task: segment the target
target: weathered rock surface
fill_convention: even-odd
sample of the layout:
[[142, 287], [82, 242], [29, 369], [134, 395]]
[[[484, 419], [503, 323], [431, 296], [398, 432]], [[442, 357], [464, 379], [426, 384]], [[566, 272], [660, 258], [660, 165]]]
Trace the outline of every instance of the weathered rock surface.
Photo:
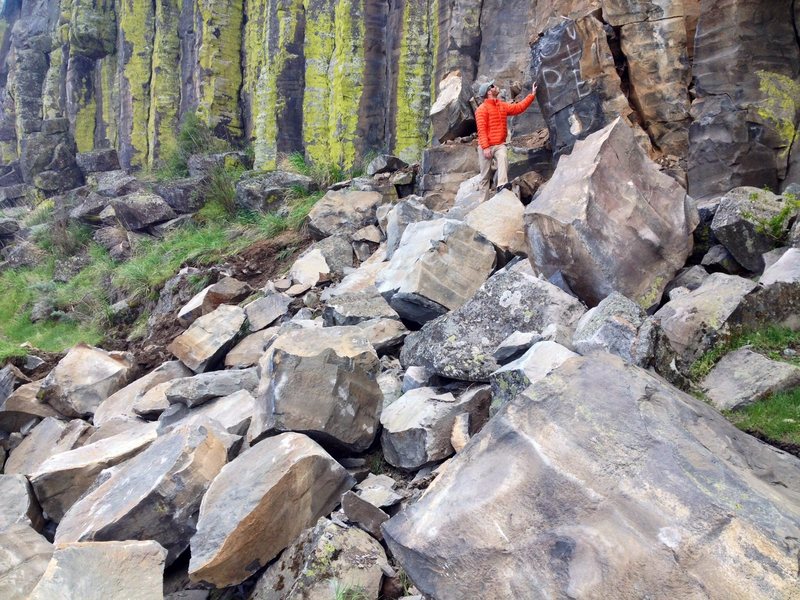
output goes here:
[[381, 416], [382, 432], [381, 443], [386, 461], [398, 468], [413, 470], [433, 462], [445, 459], [455, 453], [449, 439], [456, 416], [462, 413], [470, 413], [471, 434], [479, 431], [487, 419], [491, 394], [489, 386], [480, 386], [455, 397], [451, 392], [441, 393], [433, 388], [417, 388], [404, 394], [384, 410]]
[[[572, 153], [562, 158], [553, 176], [525, 212], [530, 259], [536, 269], [547, 277], [560, 272], [571, 288], [591, 307], [614, 290], [630, 298], [646, 309], [657, 304], [666, 285], [683, 265], [692, 248], [691, 233], [698, 221], [696, 210], [682, 188], [668, 176], [662, 173], [635, 142], [630, 126], [618, 119], [604, 129], [577, 143]], [[622, 256], [619, 252], [620, 247], [627, 249]]]
[[156, 439], [156, 425], [143, 425], [79, 448], [55, 454], [41, 464], [29, 477], [37, 498], [49, 519], [59, 522], [68, 509], [88, 490], [102, 470], [122, 462], [141, 452]]
[[9, 432], [18, 431], [33, 419], [43, 419], [49, 417], [62, 418], [60, 414], [48, 404], [41, 401], [37, 396], [42, 384], [41, 380], [21, 385], [11, 393], [0, 406], [0, 430]]
[[495, 599], [541, 596], [593, 596], [636, 597], [645, 589], [664, 597], [784, 597], [793, 595], [800, 512], [798, 508], [799, 459], [770, 447], [737, 430], [709, 406], [665, 384], [662, 380], [607, 353], [568, 361], [499, 412], [451, 463], [421, 500], [383, 525], [384, 538], [396, 559], [422, 593], [445, 600], [470, 596], [477, 589], [491, 589]]
[[166, 411], [159, 417], [158, 426], [159, 436], [167, 431], [170, 427], [177, 426], [199, 427], [208, 421], [215, 421], [222, 429], [235, 436], [245, 436], [255, 411], [256, 401], [252, 394], [245, 390], [239, 390], [227, 396], [212, 400], [198, 407], [189, 409], [182, 405], [172, 405], [173, 411]]
[[3, 501], [0, 505], [0, 532], [4, 531], [17, 524], [26, 525], [37, 531], [41, 531], [44, 525], [44, 521], [40, 507], [26, 477], [20, 474], [5, 474], [0, 476], [0, 497]]
[[701, 388], [714, 406], [720, 410], [733, 410], [759, 401], [770, 395], [800, 386], [800, 367], [767, 358], [760, 354], [746, 348], [742, 348], [724, 356], [704, 379], [701, 383]]
[[205, 177], [190, 177], [167, 181], [156, 185], [154, 188], [155, 193], [164, 199], [165, 202], [177, 213], [193, 213], [199, 210], [205, 202], [205, 198], [203, 194], [199, 193], [199, 188], [205, 183]]
[[474, 116], [469, 102], [471, 94], [469, 84], [458, 70], [446, 75], [439, 83], [436, 99], [430, 110], [434, 137], [441, 143], [466, 135], [471, 132], [474, 126]]
[[422, 203], [418, 197], [410, 197], [402, 200], [393, 206], [387, 213], [385, 217], [385, 222], [380, 223], [386, 234], [386, 260], [391, 259], [394, 253], [400, 245], [403, 233], [408, 225], [415, 222], [431, 220], [435, 218], [435, 213]]
[[96, 172], [114, 171], [120, 168], [118, 157], [116, 149], [100, 149], [87, 152], [78, 153], [75, 157], [77, 165], [84, 175]]
[[791, 284], [798, 284], [800, 281], [800, 248], [790, 248], [773, 264], [767, 268], [759, 279], [759, 283], [763, 286], [769, 286], [780, 283]]
[[278, 319], [287, 313], [291, 298], [284, 294], [280, 293], [273, 293], [261, 298], [257, 299], [245, 306], [244, 310], [248, 320], [250, 330], [254, 332], [265, 328], [272, 324]]
[[386, 154], [381, 154], [371, 160], [366, 169], [366, 174], [371, 177], [378, 174], [385, 173], [389, 173], [408, 167], [407, 163], [398, 157]]
[[211, 484], [201, 504], [196, 534], [192, 538], [189, 571], [192, 580], [210, 583], [218, 588], [240, 583], [286, 548], [303, 530], [331, 511], [339, 501], [342, 493], [354, 483], [346, 471], [318, 445], [306, 436], [294, 433], [285, 433], [260, 442], [223, 468]]
[[317, 202], [308, 215], [309, 231], [318, 239], [337, 234], [346, 236], [355, 232], [365, 226], [375, 222], [377, 207], [384, 202], [383, 196], [378, 192], [358, 191], [329, 191], [324, 197]]
[[282, 334], [274, 342], [260, 363], [261, 375], [258, 397], [258, 409], [248, 437], [253, 440], [270, 431], [301, 431], [328, 443], [359, 451], [367, 450], [377, 434], [382, 395], [376, 380], [380, 365], [376, 352], [357, 327], [331, 327], [316, 329], [303, 329]]
[[462, 307], [427, 324], [420, 330], [408, 335], [400, 356], [403, 365], [425, 366], [437, 374], [446, 377], [470, 381], [488, 381], [490, 374], [499, 367], [492, 353], [500, 343], [515, 331], [541, 331], [553, 322], [572, 329], [586, 310], [579, 301], [551, 284], [535, 276], [527, 262], [520, 262], [495, 274]]
[[107, 600], [111, 598], [123, 598], [139, 600], [159, 600], [163, 598], [163, 575], [167, 551], [155, 541], [112, 541], [108, 542], [83, 542], [57, 546], [41, 579], [30, 595], [30, 600], [50, 600], [57, 597], [91, 600]]
[[122, 226], [129, 231], [139, 231], [157, 223], [172, 219], [177, 216], [170, 206], [158, 195], [145, 192], [135, 192], [115, 199], [110, 204], [113, 208], [116, 216]]
[[38, 424], [24, 440], [12, 451], [5, 464], [4, 472], [8, 474], [17, 474], [30, 475], [45, 461], [53, 455], [70, 450], [80, 445], [83, 437], [87, 434], [90, 427], [87, 422], [77, 419], [67, 422], [48, 417]]
[[127, 384], [133, 364], [132, 357], [127, 353], [109, 352], [83, 344], [79, 344], [72, 348], [48, 375], [42, 384], [40, 396], [61, 414], [72, 417], [84, 417], [91, 416], [103, 401]]
[[227, 353], [225, 357], [225, 366], [229, 368], [242, 369], [256, 365], [277, 336], [279, 332], [280, 327], [271, 327], [256, 332], [247, 336]]
[[256, 368], [247, 368], [249, 369], [217, 371], [199, 374], [192, 377], [176, 379], [165, 392], [166, 400], [171, 404], [181, 403], [190, 408], [200, 405], [214, 398], [230, 395], [236, 391], [243, 390], [253, 393], [258, 386], [258, 374]]
[[199, 318], [183, 333], [174, 339], [167, 349], [186, 366], [196, 373], [201, 373], [214, 367], [223, 358], [225, 353], [235, 342], [241, 331], [246, 320], [244, 310], [237, 306], [222, 305], [212, 312]]
[[188, 545], [195, 528], [194, 515], [210, 483], [227, 461], [227, 450], [216, 431], [205, 427], [178, 427], [160, 437], [144, 452], [106, 472], [105, 478], [68, 510], [57, 528], [55, 544], [85, 541], [104, 541], [138, 539], [149, 539], [157, 541], [168, 551], [167, 564], [171, 564]]
[[411, 223], [406, 228], [400, 245], [386, 268], [377, 275], [375, 285], [402, 318], [420, 323], [424, 323], [465, 303], [484, 282], [494, 266], [496, 257], [493, 245], [472, 228], [460, 222], [448, 219], [439, 220]]
[[509, 190], [503, 190], [467, 213], [464, 222], [477, 231], [496, 246], [498, 250], [508, 255], [522, 255], [526, 254], [525, 235], [525, 230], [523, 221], [524, 207], [515, 194]]
[[741, 304], [732, 316], [732, 320], [738, 325], [753, 328], [770, 325], [787, 327], [797, 330], [800, 326], [800, 252], [793, 248], [786, 251], [779, 260], [767, 269], [759, 280], [759, 286], [747, 294]]
[[0, 532], [0, 597], [11, 599], [27, 599], [43, 575], [53, 554], [53, 546], [45, 538], [28, 526], [23, 524], [14, 524]]
[[316, 186], [310, 177], [296, 173], [284, 171], [273, 171], [266, 173], [243, 178], [236, 185], [236, 206], [247, 210], [268, 212], [273, 211], [282, 204], [293, 190], [298, 188], [307, 193], [314, 190]]
[[323, 311], [323, 319], [326, 326], [342, 326], [355, 325], [371, 319], [399, 319], [399, 315], [374, 288], [369, 290], [336, 296], [328, 301]]

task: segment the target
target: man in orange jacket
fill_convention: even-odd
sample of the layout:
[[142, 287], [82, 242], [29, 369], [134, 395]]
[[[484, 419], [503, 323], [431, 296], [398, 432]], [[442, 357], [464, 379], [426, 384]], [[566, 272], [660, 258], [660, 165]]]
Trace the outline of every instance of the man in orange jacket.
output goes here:
[[497, 174], [497, 190], [508, 188], [508, 165], [506, 144], [507, 132], [507, 117], [523, 113], [531, 104], [535, 98], [537, 87], [534, 82], [531, 93], [519, 103], [508, 103], [498, 99], [500, 91], [494, 84], [493, 80], [480, 86], [478, 94], [484, 100], [475, 113], [477, 126], [479, 146], [478, 150], [480, 170], [480, 189], [486, 191], [491, 187], [491, 173], [492, 159], [495, 158]]

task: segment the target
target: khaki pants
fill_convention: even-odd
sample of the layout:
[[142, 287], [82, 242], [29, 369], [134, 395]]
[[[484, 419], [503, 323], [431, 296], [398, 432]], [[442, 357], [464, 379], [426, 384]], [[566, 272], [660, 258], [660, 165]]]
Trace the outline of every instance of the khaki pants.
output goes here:
[[505, 185], [508, 181], [508, 168], [507, 149], [505, 143], [489, 147], [493, 155], [493, 159], [486, 159], [482, 148], [478, 146], [480, 173], [480, 190], [489, 191], [492, 186], [492, 171], [493, 163], [496, 170], [496, 183], [495, 188]]

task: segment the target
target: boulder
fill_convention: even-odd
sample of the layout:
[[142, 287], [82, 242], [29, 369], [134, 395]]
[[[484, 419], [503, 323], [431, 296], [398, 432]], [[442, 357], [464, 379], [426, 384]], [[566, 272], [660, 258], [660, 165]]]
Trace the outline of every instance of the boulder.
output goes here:
[[151, 193], [139, 191], [115, 199], [110, 203], [119, 222], [127, 231], [138, 231], [155, 224], [175, 218], [176, 214], [168, 204], [158, 195]]
[[84, 600], [107, 600], [111, 598], [127, 598], [141, 600], [163, 600], [163, 575], [167, 551], [156, 541], [132, 541], [87, 542], [59, 545], [55, 550], [40, 581], [29, 596], [30, 600], [50, 600], [54, 598], [80, 598]]
[[291, 298], [282, 293], [271, 293], [264, 297], [255, 300], [244, 306], [244, 310], [249, 324], [250, 331], [256, 332], [262, 330], [271, 325], [281, 317], [287, 314]]
[[258, 386], [258, 376], [257, 369], [253, 367], [249, 369], [217, 371], [201, 373], [191, 377], [180, 378], [172, 381], [165, 391], [166, 400], [171, 404], [181, 403], [190, 408], [203, 404], [211, 399], [229, 395], [241, 389], [253, 393]]
[[359, 267], [348, 274], [337, 284], [325, 288], [320, 295], [321, 301], [327, 301], [331, 298], [342, 294], [374, 289], [375, 280], [378, 274], [388, 266], [388, 262], [384, 262], [385, 252], [383, 244], [368, 260], [362, 263]]
[[404, 394], [384, 410], [381, 416], [382, 431], [381, 442], [385, 460], [393, 466], [407, 470], [418, 469], [428, 464], [445, 459], [455, 453], [450, 441], [454, 420], [461, 413], [470, 413], [471, 434], [479, 431], [487, 421], [491, 394], [489, 386], [479, 386], [461, 394], [457, 398], [450, 392], [442, 393], [433, 388], [417, 388]]
[[199, 176], [212, 174], [217, 169], [224, 169], [225, 171], [238, 170], [240, 171], [252, 168], [252, 161], [244, 151], [230, 151], [229, 152], [215, 153], [211, 154], [205, 153], [192, 154], [188, 159], [187, 166], [190, 176]]
[[332, 235], [316, 242], [309, 247], [308, 251], [318, 250], [324, 258], [332, 274], [338, 277], [342, 276], [354, 266], [354, 254], [351, 242], [348, 237], [340, 235]]
[[535, 331], [527, 332], [514, 331], [498, 345], [492, 354], [498, 364], [504, 364], [519, 357], [532, 347], [537, 342], [543, 339], [540, 333]]
[[711, 246], [701, 260], [701, 266], [711, 272], [722, 272], [730, 274], [742, 274], [745, 270], [735, 259], [725, 246], [721, 244], [716, 244]]
[[204, 314], [204, 304], [205, 298], [213, 284], [210, 284], [196, 294], [178, 311], [177, 318], [179, 324], [184, 327], [188, 327], [198, 318]]
[[131, 246], [127, 231], [121, 227], [109, 226], [102, 226], [95, 231], [92, 237], [95, 242], [107, 250], [113, 260], [124, 260], [128, 258], [131, 250]]
[[367, 225], [375, 222], [376, 218], [375, 212], [378, 206], [384, 203], [384, 197], [379, 192], [359, 191], [330, 191], [316, 203], [308, 215], [309, 230], [316, 239], [320, 239], [333, 235], [342, 235], [347, 236]]
[[379, 355], [385, 354], [390, 352], [403, 342], [409, 331], [402, 322], [395, 318], [374, 318], [365, 321], [359, 322], [356, 326], [373, 347]]
[[310, 177], [296, 173], [284, 171], [272, 171], [267, 173], [244, 177], [236, 183], [236, 191], [235, 195], [237, 207], [247, 210], [263, 212], [274, 212], [293, 194], [295, 189], [301, 189], [305, 194], [316, 189], [316, 185]]
[[10, 238], [20, 231], [20, 226], [18, 221], [12, 218], [0, 217], [0, 237], [6, 238]]
[[104, 541], [138, 539], [149, 539], [157, 541], [168, 551], [167, 564], [171, 564], [188, 546], [195, 529], [195, 514], [208, 487], [227, 460], [227, 450], [217, 430], [203, 426], [194, 428], [186, 426], [177, 428], [159, 437], [148, 449], [129, 460], [105, 472], [103, 479], [69, 509], [56, 530], [55, 544], [87, 541]]
[[170, 409], [165, 411], [160, 415], [158, 423], [159, 436], [175, 426], [186, 426], [195, 428], [208, 422], [213, 421], [226, 432], [235, 436], [245, 436], [255, 411], [256, 401], [252, 394], [246, 390], [239, 390], [226, 396], [214, 399], [197, 407], [190, 409], [181, 404], [171, 405]]
[[[300, 285], [304, 287], [304, 291], [320, 284], [330, 281], [332, 270], [321, 250], [317, 248], [310, 248], [294, 261], [289, 271], [289, 275], [296, 285]], [[292, 294], [292, 287], [286, 292]]]
[[6, 364], [0, 371], [0, 402], [4, 402], [14, 390], [24, 383], [29, 383], [31, 380], [12, 364]]
[[252, 292], [252, 288], [246, 283], [231, 277], [224, 277], [208, 287], [202, 303], [202, 314], [208, 314], [223, 304], [235, 304], [247, 298]]
[[380, 154], [371, 160], [366, 169], [366, 174], [371, 177], [384, 173], [389, 173], [403, 169], [409, 166], [407, 163], [398, 157], [386, 154]]
[[245, 337], [226, 354], [224, 365], [228, 368], [243, 369], [257, 365], [259, 361], [277, 336], [280, 328], [278, 327], [271, 327], [256, 332]]
[[343, 468], [318, 445], [302, 434], [285, 433], [258, 443], [223, 468], [211, 484], [201, 504], [196, 533], [191, 542], [190, 578], [194, 581], [210, 583], [216, 587], [230, 586], [242, 582], [286, 548], [302, 531], [330, 512], [338, 503], [342, 493], [353, 485], [353, 480]]
[[490, 375], [490, 381], [492, 393], [492, 400], [490, 414], [495, 415], [502, 406], [512, 401], [524, 390], [529, 386], [545, 377], [555, 369], [571, 358], [578, 356], [576, 353], [553, 341], [546, 340], [537, 342], [522, 356], [498, 369]]
[[470, 101], [471, 92], [470, 87], [459, 71], [453, 71], [444, 76], [438, 84], [438, 92], [436, 100], [430, 110], [430, 114], [434, 137], [441, 143], [467, 135], [473, 132], [475, 127], [475, 121]]
[[399, 247], [392, 257], [387, 267], [377, 275], [375, 285], [401, 317], [421, 324], [463, 305], [482, 285], [494, 267], [496, 256], [493, 245], [472, 228], [460, 222], [448, 219], [435, 220], [409, 224], [405, 230]]
[[402, 199], [388, 211], [381, 225], [386, 234], [386, 260], [390, 260], [401, 243], [402, 236], [407, 226], [412, 223], [433, 220], [436, 214], [422, 203], [417, 196]]
[[134, 406], [137, 401], [152, 388], [160, 384], [182, 377], [192, 376], [192, 371], [179, 361], [169, 361], [160, 365], [149, 373], [134, 381], [110, 396], [99, 405], [95, 411], [93, 417], [94, 426], [98, 426], [121, 417], [135, 418]]
[[503, 190], [486, 201], [479, 204], [467, 213], [464, 219], [465, 223], [477, 231], [492, 243], [503, 256], [526, 255], [525, 234], [523, 216], [525, 208], [514, 193], [509, 190]]
[[562, 157], [552, 178], [525, 211], [530, 260], [538, 271], [549, 277], [560, 272], [572, 290], [591, 307], [613, 291], [618, 291], [646, 309], [658, 304], [664, 288], [684, 264], [692, 248], [691, 233], [699, 221], [690, 198], [675, 181], [661, 172], [636, 143], [630, 126], [618, 118], [605, 128], [578, 142], [570, 155]]
[[541, 331], [550, 324], [563, 325], [572, 331], [586, 309], [578, 300], [551, 284], [535, 276], [526, 260], [495, 273], [462, 307], [427, 324], [420, 330], [407, 337], [400, 356], [403, 366], [425, 366], [440, 376], [470, 381], [489, 381], [489, 375], [499, 367], [493, 355], [498, 345], [515, 331]]
[[166, 203], [177, 213], [183, 214], [196, 212], [202, 207], [205, 202], [205, 197], [200, 188], [205, 184], [206, 180], [204, 176], [198, 176], [168, 181], [160, 183], [154, 186], [154, 190], [156, 194], [163, 198]]
[[78, 344], [70, 350], [44, 379], [40, 392], [40, 397], [60, 413], [72, 417], [90, 417], [103, 401], [126, 385], [133, 368], [133, 358], [129, 353], [109, 352], [83, 344]]
[[323, 518], [312, 528], [305, 531], [288, 547], [279, 560], [272, 564], [259, 579], [251, 596], [251, 600], [282, 600], [286, 598], [304, 598], [308, 600], [326, 600], [343, 595], [347, 599], [349, 589], [354, 597], [375, 598], [380, 597], [383, 572], [390, 570], [385, 553], [381, 545], [367, 534], [355, 528], [343, 528], [335, 522]]
[[382, 395], [376, 379], [380, 366], [376, 352], [357, 327], [329, 327], [291, 331], [278, 337], [260, 363], [261, 375], [257, 413], [248, 436], [252, 441], [269, 432], [282, 431], [301, 431], [327, 443], [358, 452], [367, 450], [377, 434]]
[[125, 461], [141, 452], [156, 439], [156, 428], [153, 424], [139, 428], [133, 428], [118, 434], [78, 448], [53, 455], [41, 464], [29, 477], [37, 498], [49, 519], [57, 522], [61, 520], [66, 512], [92, 485], [102, 470]]
[[12, 392], [0, 406], [0, 430], [10, 432], [18, 431], [32, 420], [50, 417], [62, 418], [61, 414], [38, 398], [38, 393], [41, 388], [42, 380], [22, 385]]
[[800, 251], [793, 248], [786, 251], [778, 261], [765, 270], [759, 281], [759, 285], [745, 296], [741, 304], [731, 317], [733, 323], [751, 329], [764, 326], [782, 326], [800, 330]]
[[75, 158], [77, 165], [85, 177], [90, 173], [99, 172], [120, 170], [120, 165], [116, 150], [112, 148], [104, 148], [76, 154]]
[[93, 183], [98, 194], [107, 198], [115, 198], [139, 191], [143, 191], [144, 186], [140, 180], [123, 170], [113, 170], [115, 171], [101, 172], [97, 173], [92, 176], [87, 178], [87, 183]]
[[659, 321], [673, 351], [677, 354], [679, 361], [678, 368], [687, 368], [704, 353], [729, 334], [731, 325], [729, 320], [746, 295], [756, 287], [756, 283], [737, 276], [716, 273], [709, 276], [696, 290], [671, 300], [655, 313], [654, 317]]
[[24, 525], [41, 532], [45, 524], [39, 504], [26, 477], [20, 474], [5, 474], [0, 476], [0, 496], [3, 500], [0, 506], [0, 533], [18, 524]]
[[226, 351], [235, 343], [246, 321], [244, 310], [238, 306], [222, 305], [212, 312], [199, 318], [183, 333], [174, 339], [166, 349], [195, 373], [201, 373], [214, 368], [223, 358]]
[[70, 450], [79, 446], [90, 428], [89, 424], [84, 421], [77, 419], [68, 422], [64, 422], [55, 418], [48, 417], [38, 424], [10, 454], [5, 464], [4, 470], [5, 474], [18, 474], [29, 475], [36, 471], [48, 458], [56, 454]]
[[27, 525], [19, 523], [0, 531], [0, 597], [10, 599], [27, 599], [45, 572], [53, 552], [53, 546], [42, 536]]
[[470, 144], [442, 144], [428, 148], [423, 151], [420, 172], [420, 191], [424, 198], [425, 205], [432, 210], [440, 210], [449, 208], [452, 204], [461, 183], [479, 173], [479, 162], [476, 145]]
[[790, 597], [794, 592], [800, 515], [797, 510], [800, 461], [737, 430], [711, 407], [671, 387], [661, 379], [610, 354], [572, 358], [502, 409], [449, 465], [419, 501], [383, 525], [384, 538], [396, 560], [422, 594], [444, 600], [469, 597], [478, 589], [490, 589], [496, 600], [538, 596], [635, 598], [648, 589], [659, 597]]
[[323, 311], [323, 319], [326, 327], [354, 325], [372, 319], [394, 319], [399, 320], [399, 315], [374, 288], [370, 291], [364, 291], [339, 295], [329, 300]]
[[800, 387], [800, 368], [790, 364], [769, 359], [747, 348], [742, 348], [724, 356], [702, 381], [700, 387], [713, 405], [720, 410], [734, 410], [759, 401], [773, 394]]
[[172, 406], [166, 396], [167, 390], [172, 386], [173, 382], [169, 381], [156, 385], [140, 396], [134, 403], [132, 409], [135, 414], [144, 419], [149, 420], [157, 420], [161, 413]]
[[767, 268], [759, 279], [761, 285], [766, 287], [781, 283], [788, 284], [800, 284], [800, 248], [790, 248], [784, 252], [780, 258], [773, 264]]
[[777, 216], [785, 206], [781, 197], [764, 190], [752, 187], [740, 187], [732, 190], [723, 196], [711, 224], [711, 229], [716, 237], [725, 247], [739, 264], [749, 271], [758, 272], [764, 270], [763, 254], [776, 246], [775, 239], [765, 227], [769, 220]]

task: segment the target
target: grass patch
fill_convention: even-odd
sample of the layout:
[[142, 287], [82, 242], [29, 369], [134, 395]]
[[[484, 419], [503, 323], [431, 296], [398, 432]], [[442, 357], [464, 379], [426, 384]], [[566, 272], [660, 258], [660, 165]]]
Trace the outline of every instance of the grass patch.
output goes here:
[[759, 330], [747, 331], [735, 335], [729, 340], [716, 346], [698, 359], [690, 368], [690, 378], [695, 382], [704, 378], [724, 355], [745, 346], [750, 346], [754, 351], [762, 353], [774, 360], [780, 360], [800, 365], [800, 357], [788, 358], [782, 354], [783, 349], [790, 348], [800, 351], [800, 333], [784, 327], [770, 326]]
[[738, 410], [725, 412], [725, 416], [740, 429], [757, 433], [766, 438], [784, 443], [800, 445], [800, 387], [789, 392], [779, 393]]
[[292, 171], [311, 178], [318, 187], [322, 189], [326, 189], [336, 182], [343, 181], [354, 176], [353, 171], [347, 171], [335, 164], [320, 163], [309, 160], [300, 152], [292, 152], [282, 161], [281, 166], [284, 170]]
[[230, 150], [230, 144], [216, 137], [207, 125], [203, 123], [193, 110], [185, 114], [181, 123], [176, 142], [160, 161], [153, 174], [157, 180], [165, 180], [183, 178], [189, 176], [188, 165], [189, 157], [193, 154], [223, 152]]

